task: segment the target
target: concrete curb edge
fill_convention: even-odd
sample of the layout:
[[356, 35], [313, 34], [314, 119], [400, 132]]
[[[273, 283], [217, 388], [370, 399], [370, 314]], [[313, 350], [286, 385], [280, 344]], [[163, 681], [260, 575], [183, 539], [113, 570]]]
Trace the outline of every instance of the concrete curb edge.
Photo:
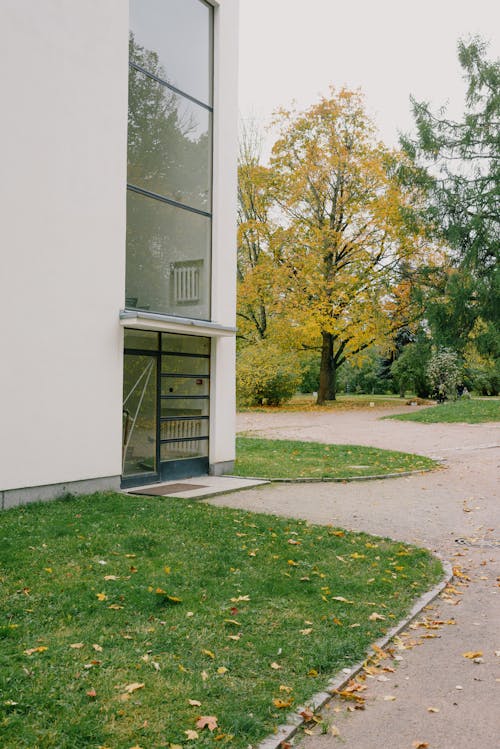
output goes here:
[[227, 475], [228, 478], [241, 479], [246, 479], [271, 483], [299, 484], [302, 483], [306, 484], [311, 483], [345, 483], [378, 480], [406, 477], [431, 472], [446, 467], [444, 460], [438, 459], [433, 459], [437, 463], [436, 467], [419, 469], [404, 472], [365, 476], [308, 478], [268, 478], [249, 476]]
[[[439, 595], [453, 578], [453, 571], [450, 563], [436, 555], [444, 568], [444, 575], [440, 582], [429, 591], [423, 594], [415, 603], [407, 616], [401, 620], [382, 637], [373, 644], [379, 648], [384, 649], [392, 639], [404, 630], [419, 614], [427, 606]], [[370, 648], [367, 652], [365, 658], [352, 666], [351, 671], [348, 675], [343, 672], [337, 674], [329, 680], [326, 689], [313, 695], [306, 705], [315, 711], [321, 708], [331, 700], [336, 690], [342, 690], [363, 668], [367, 658], [375, 652]], [[300, 712], [304, 710], [306, 706], [299, 706], [294, 713], [288, 715], [286, 724], [279, 725], [275, 733], [269, 736], [256, 746], [256, 749], [279, 749], [282, 742], [287, 741], [293, 737], [304, 723], [304, 719], [300, 716]]]

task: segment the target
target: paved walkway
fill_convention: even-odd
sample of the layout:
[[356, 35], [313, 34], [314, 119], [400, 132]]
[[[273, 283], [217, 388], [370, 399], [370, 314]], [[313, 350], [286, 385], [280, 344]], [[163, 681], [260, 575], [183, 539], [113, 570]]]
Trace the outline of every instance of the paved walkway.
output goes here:
[[[300, 742], [301, 749], [331, 749], [342, 746], [351, 749], [411, 749], [419, 742], [431, 749], [500, 748], [500, 554], [499, 465], [500, 424], [461, 425], [449, 424], [429, 425], [378, 419], [389, 412], [372, 409], [365, 411], [311, 413], [241, 414], [237, 428], [267, 436], [337, 443], [364, 444], [419, 453], [446, 460], [446, 467], [435, 472], [397, 479], [345, 484], [268, 485], [210, 500], [214, 504], [296, 517], [390, 537], [421, 545], [449, 559], [463, 576], [454, 583], [455, 593], [439, 598], [425, 614], [429, 619], [443, 621], [456, 620], [456, 625], [440, 625], [434, 630], [408, 630], [410, 647], [400, 651], [396, 671], [385, 676], [389, 680], [366, 679], [366, 710], [349, 711], [346, 703], [334, 699], [321, 715], [339, 734], [304, 736]], [[462, 655], [469, 651], [483, 652], [478, 664]]]

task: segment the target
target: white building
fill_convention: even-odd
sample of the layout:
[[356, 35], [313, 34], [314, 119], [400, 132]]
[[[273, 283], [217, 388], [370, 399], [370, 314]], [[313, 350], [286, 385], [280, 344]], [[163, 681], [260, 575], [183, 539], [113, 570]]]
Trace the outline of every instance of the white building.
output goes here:
[[0, 5], [2, 93], [1, 137], [0, 310], [0, 507], [76, 492], [87, 492], [229, 470], [234, 459], [234, 333], [235, 325], [237, 0], [130, 0], [45, 0], [2, 0]]

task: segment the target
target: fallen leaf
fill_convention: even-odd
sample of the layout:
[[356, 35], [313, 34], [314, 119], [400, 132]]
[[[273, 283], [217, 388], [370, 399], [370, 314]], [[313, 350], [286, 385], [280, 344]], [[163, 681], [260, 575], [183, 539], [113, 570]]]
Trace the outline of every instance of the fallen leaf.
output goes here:
[[340, 732], [338, 728], [333, 723], [330, 727], [329, 731], [330, 735], [337, 737], [340, 736]]
[[124, 692], [128, 694], [130, 694], [140, 689], [144, 688], [145, 684], [143, 683], [134, 682], [134, 683], [129, 684], [124, 687]]
[[465, 653], [463, 653], [463, 657], [470, 659], [473, 659], [482, 657], [483, 653], [482, 651], [469, 651]]
[[101, 646], [98, 644], [94, 643], [92, 646], [95, 651], [98, 652], [102, 652], [103, 650], [102, 646]]
[[241, 634], [237, 634], [239, 635], [229, 635], [228, 638], [234, 641], [239, 641], [241, 638]]
[[273, 698], [273, 703], [276, 708], [281, 709], [289, 707], [293, 704], [293, 698], [289, 698], [288, 700], [284, 700], [280, 698], [275, 698], [274, 700]]
[[108, 606], [108, 609], [115, 610], [119, 610], [123, 609], [123, 606], [116, 604], [112, 604]]
[[217, 726], [217, 718], [214, 716], [201, 716], [196, 723], [196, 728], [202, 729], [206, 727], [212, 732]]
[[385, 620], [385, 617], [375, 612], [374, 612], [368, 617], [370, 621]]
[[241, 596], [240, 594], [240, 596], [233, 598], [229, 599], [234, 603], [244, 601], [250, 601], [250, 599], [249, 595], [245, 595]]
[[101, 592], [102, 593], [97, 593], [96, 596], [97, 597], [99, 601], [103, 601], [107, 600], [107, 597], [105, 593]]
[[223, 675], [228, 672], [229, 669], [223, 666], [217, 668], [217, 673], [221, 675]]
[[201, 652], [211, 658], [211, 659], [215, 659], [215, 654], [211, 651], [203, 648]]
[[299, 630], [302, 635], [307, 635], [311, 634], [312, 630], [312, 628], [308, 628], [306, 629]]
[[427, 742], [416, 741], [412, 742], [412, 747], [415, 749], [427, 749], [428, 745], [429, 746], [428, 742]]
[[209, 676], [207, 672], [206, 671], [202, 671], [201, 673], [201, 677], [203, 681], [204, 681], [208, 680]]
[[274, 662], [270, 664], [270, 667], [275, 670], [283, 669], [282, 668], [282, 666], [275, 662]]
[[84, 647], [84, 643], [83, 643], [79, 642], [81, 643], [76, 643], [70, 644], [70, 646], [68, 647], [75, 649], [80, 649]]
[[346, 603], [348, 604], [352, 604], [355, 602], [350, 600], [349, 600], [344, 597], [340, 596], [333, 596], [332, 599], [333, 600]]
[[383, 697], [384, 701], [395, 701], [396, 699], [396, 697], [392, 695], [387, 695]]
[[120, 578], [114, 575], [105, 575], [104, 578], [105, 581], [115, 581], [119, 579]]
[[309, 722], [313, 720], [314, 716], [314, 712], [307, 708], [305, 709], [299, 713], [303, 718], [305, 722]]
[[428, 712], [433, 713], [437, 713], [439, 712], [439, 708], [433, 707], [428, 707], [427, 710]]
[[183, 732], [187, 735], [187, 740], [195, 740], [199, 738], [199, 735], [197, 731], [189, 729]]
[[188, 701], [191, 706], [195, 706], [199, 707], [201, 706], [201, 702], [197, 700], [189, 699]]
[[289, 694], [292, 690], [293, 692], [293, 688], [285, 685], [280, 685], [279, 690], [282, 692], [288, 693]]
[[45, 651], [48, 650], [48, 646], [39, 646], [37, 647], [25, 650], [24, 653], [28, 655], [31, 655], [35, 653], [40, 653]]

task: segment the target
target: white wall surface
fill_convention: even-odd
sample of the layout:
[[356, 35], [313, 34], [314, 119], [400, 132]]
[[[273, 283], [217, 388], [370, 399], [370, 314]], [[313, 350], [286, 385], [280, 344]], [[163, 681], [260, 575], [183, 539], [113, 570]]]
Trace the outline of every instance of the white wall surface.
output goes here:
[[0, 119], [1, 184], [0, 267], [0, 490], [117, 475], [121, 470], [122, 333], [117, 319], [124, 297], [128, 20], [127, 0], [2, 0], [0, 7], [0, 57], [2, 112]]
[[[237, 140], [238, 136], [237, 82], [238, 74], [238, 0], [225, 0], [215, 7], [214, 114], [213, 270], [212, 297], [212, 320], [223, 325], [235, 326], [236, 283]], [[214, 339], [212, 364], [210, 458], [210, 464], [234, 460], [235, 408], [235, 341], [231, 338]]]

